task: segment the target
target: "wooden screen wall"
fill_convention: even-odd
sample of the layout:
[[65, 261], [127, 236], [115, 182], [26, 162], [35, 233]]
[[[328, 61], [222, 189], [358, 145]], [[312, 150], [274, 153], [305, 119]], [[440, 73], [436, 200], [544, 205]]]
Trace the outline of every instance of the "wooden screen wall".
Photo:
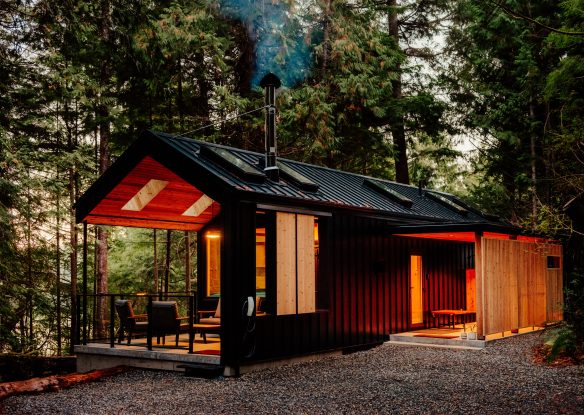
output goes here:
[[549, 320], [561, 320], [562, 286], [562, 269], [547, 269], [547, 255], [561, 255], [561, 246], [555, 245], [482, 237], [481, 242], [482, 261], [479, 276], [481, 286], [479, 290], [481, 309], [477, 316], [482, 322], [482, 332], [478, 335], [486, 335], [529, 326], [540, 326]]
[[315, 278], [314, 226], [314, 216], [278, 212], [276, 216], [276, 241], [277, 293], [277, 315], [315, 312], [316, 305], [315, 298], [316, 293]]

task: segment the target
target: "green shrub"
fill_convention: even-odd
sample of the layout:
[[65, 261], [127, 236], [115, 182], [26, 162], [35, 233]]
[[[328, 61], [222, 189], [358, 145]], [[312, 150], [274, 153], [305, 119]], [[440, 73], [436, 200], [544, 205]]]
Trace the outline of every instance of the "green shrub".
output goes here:
[[548, 362], [552, 362], [560, 355], [564, 355], [572, 358], [577, 361], [581, 360], [581, 357], [584, 352], [584, 273], [577, 271], [572, 274], [566, 291], [564, 309], [564, 321], [556, 328], [550, 331], [547, 344], [551, 345], [547, 358]]

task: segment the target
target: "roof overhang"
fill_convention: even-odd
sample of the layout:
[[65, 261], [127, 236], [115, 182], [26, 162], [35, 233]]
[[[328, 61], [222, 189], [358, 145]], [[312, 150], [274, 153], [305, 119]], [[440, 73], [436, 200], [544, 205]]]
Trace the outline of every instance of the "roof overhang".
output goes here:
[[511, 239], [534, 242], [545, 242], [546, 239], [535, 236], [521, 235], [521, 229], [510, 225], [484, 224], [476, 224], [472, 223], [460, 224], [449, 224], [433, 224], [417, 225], [393, 226], [389, 228], [390, 233], [397, 236], [401, 236], [430, 239], [445, 240], [474, 243], [478, 234], [484, 237], [504, 239]]
[[164, 166], [149, 156], [144, 156], [132, 169], [113, 185], [110, 191], [96, 202], [89, 212], [78, 219], [89, 224], [150, 228], [186, 230], [198, 231], [220, 213], [220, 204]]

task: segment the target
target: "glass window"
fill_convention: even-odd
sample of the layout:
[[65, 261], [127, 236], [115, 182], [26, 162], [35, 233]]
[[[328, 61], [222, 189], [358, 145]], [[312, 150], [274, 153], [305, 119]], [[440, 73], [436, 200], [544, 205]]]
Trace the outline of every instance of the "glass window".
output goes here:
[[265, 226], [261, 228], [256, 228], [256, 296], [260, 297], [265, 298], [266, 294], [266, 248], [265, 244], [266, 240], [266, 231]]
[[550, 269], [559, 269], [560, 267], [560, 257], [558, 256], [547, 256], [547, 268]]
[[221, 273], [220, 264], [220, 259], [221, 237], [220, 233], [216, 231], [210, 231], [205, 234], [206, 248], [206, 273], [207, 277], [206, 296], [220, 296], [220, 277]]

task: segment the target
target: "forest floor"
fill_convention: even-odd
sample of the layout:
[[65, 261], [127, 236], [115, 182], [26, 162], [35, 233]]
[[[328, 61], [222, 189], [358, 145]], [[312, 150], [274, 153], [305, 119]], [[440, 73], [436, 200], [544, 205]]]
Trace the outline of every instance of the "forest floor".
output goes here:
[[444, 414], [483, 413], [584, 414], [584, 366], [548, 366], [535, 360], [533, 350], [543, 340], [539, 332], [492, 342], [484, 350], [457, 350], [385, 344], [371, 350], [246, 374], [238, 378], [199, 379], [186, 377], [179, 373], [133, 370], [114, 377], [56, 392], [8, 398], [0, 404], [0, 413], [11, 414], [150, 414], [224, 413], [235, 414], [301, 413], [320, 414], [343, 413], [389, 413], [412, 414], [429, 413]]

